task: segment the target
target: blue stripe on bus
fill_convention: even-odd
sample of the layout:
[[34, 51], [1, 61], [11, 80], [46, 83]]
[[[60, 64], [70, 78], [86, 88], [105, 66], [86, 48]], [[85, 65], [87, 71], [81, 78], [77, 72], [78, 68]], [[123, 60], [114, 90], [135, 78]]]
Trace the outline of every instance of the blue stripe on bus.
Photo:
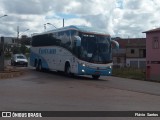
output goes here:
[[112, 74], [112, 69], [111, 68], [101, 69], [96, 69], [85, 66], [83, 66], [80, 64], [78, 64], [78, 74], [81, 75], [98, 75], [107, 76], [111, 76]]
[[36, 60], [41, 60], [42, 66], [44, 68], [49, 69], [49, 66], [47, 62], [43, 57], [38, 54], [35, 53], [31, 51], [30, 58], [30, 65], [33, 66], [34, 66], [35, 60], [38, 59]]

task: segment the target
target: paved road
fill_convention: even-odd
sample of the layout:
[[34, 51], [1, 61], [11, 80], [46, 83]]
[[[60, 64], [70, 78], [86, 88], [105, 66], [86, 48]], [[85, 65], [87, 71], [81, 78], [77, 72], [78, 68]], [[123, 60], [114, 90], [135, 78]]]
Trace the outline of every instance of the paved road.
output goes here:
[[[155, 111], [160, 110], [160, 83], [156, 83], [143, 81], [133, 80], [121, 78], [113, 77], [103, 77], [99, 80], [92, 80], [89, 76], [81, 77], [77, 77], [71, 78], [65, 77], [62, 73], [50, 72], [46, 73], [38, 72], [32, 69], [27, 69], [25, 75], [17, 78], [12, 79], [0, 80], [0, 111], [35, 111], [39, 110], [48, 111], [64, 111], [68, 110], [79, 111]], [[25, 68], [19, 68], [23, 70], [27, 68]]]

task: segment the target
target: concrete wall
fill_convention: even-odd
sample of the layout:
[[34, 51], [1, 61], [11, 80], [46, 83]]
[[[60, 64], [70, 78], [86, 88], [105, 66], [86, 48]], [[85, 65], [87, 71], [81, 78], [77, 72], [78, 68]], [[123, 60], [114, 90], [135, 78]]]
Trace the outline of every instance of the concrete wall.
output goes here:
[[113, 57], [113, 65], [119, 67], [125, 67], [126, 65], [126, 58], [122, 56], [123, 57], [118, 56], [120, 57]]
[[[127, 48], [126, 51], [126, 57], [133, 58], [138, 58], [139, 56], [139, 48]], [[134, 50], [134, 53], [131, 53], [132, 50]]]

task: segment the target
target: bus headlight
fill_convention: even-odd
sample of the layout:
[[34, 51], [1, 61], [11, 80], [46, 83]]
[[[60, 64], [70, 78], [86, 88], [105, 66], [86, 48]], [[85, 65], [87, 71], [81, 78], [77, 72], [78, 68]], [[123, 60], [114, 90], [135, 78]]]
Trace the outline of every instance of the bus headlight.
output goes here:
[[84, 67], [87, 65], [83, 64], [81, 65]]

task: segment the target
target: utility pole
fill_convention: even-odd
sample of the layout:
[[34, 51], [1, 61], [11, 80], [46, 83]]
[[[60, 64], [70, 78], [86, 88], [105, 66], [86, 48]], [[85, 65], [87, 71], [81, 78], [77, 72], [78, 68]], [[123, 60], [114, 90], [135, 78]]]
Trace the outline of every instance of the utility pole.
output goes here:
[[63, 19], [63, 28], [64, 26], [64, 17]]
[[4, 71], [4, 37], [1, 37], [0, 46], [0, 71]]
[[19, 26], [17, 26], [17, 41], [19, 45]]
[[20, 46], [19, 33], [19, 26], [17, 26], [17, 41], [18, 53], [20, 52]]

